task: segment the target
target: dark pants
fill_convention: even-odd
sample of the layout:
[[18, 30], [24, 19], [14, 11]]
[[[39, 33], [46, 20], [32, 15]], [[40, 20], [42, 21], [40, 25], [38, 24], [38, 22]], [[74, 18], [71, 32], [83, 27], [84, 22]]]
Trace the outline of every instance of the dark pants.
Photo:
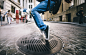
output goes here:
[[79, 24], [83, 24], [83, 17], [81, 16], [79, 20]]
[[1, 26], [2, 24], [3, 19], [1, 15], [0, 17], [1, 21]]

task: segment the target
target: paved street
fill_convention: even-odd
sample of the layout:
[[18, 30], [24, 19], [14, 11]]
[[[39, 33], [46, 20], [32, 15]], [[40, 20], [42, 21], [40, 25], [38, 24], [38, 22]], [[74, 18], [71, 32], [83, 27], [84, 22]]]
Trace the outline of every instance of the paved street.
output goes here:
[[[86, 55], [86, 43], [85, 45], [86, 41], [86, 26], [82, 26], [67, 24], [59, 23], [49, 22], [45, 22], [46, 24], [50, 26], [50, 34], [53, 34], [58, 37], [62, 39], [63, 43], [63, 47], [61, 51], [58, 53], [56, 54], [59, 55]], [[40, 33], [40, 30], [36, 27], [35, 23], [23, 23], [25, 24], [21, 23], [23, 24], [17, 24], [13, 23], [10, 25], [0, 26], [0, 55], [23, 55], [16, 47], [16, 43], [19, 38], [25, 36], [25, 35], [29, 35], [29, 34], [37, 32]]]

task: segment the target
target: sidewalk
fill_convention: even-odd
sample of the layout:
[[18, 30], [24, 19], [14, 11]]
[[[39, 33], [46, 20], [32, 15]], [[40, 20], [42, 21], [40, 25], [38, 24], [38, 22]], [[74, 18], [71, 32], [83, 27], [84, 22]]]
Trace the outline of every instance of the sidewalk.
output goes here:
[[47, 22], [58, 23], [65, 24], [69, 24], [81, 26], [85, 26], [86, 28], [86, 23], [80, 24], [77, 22], [57, 22], [53, 21], [49, 21]]
[[[2, 25], [4, 26], [8, 24], [6, 21], [2, 21]], [[0, 22], [0, 27], [1, 25], [1, 20]]]
[[[26, 24], [26, 22], [24, 23], [20, 21], [18, 22], [20, 23], [16, 23], [16, 21], [12, 21], [11, 24], [9, 24], [5, 21], [3, 21], [2, 24], [4, 26], [14, 26], [20, 24]], [[28, 22], [29, 24], [34, 22]], [[1, 20], [0, 22], [0, 27], [1, 25]]]
[[[16, 21], [12, 21], [11, 24], [7, 23], [8, 22], [4, 21], [2, 23], [3, 26], [9, 26], [12, 25], [10, 26], [15, 25], [17, 24]], [[19, 24], [22, 24], [22, 22], [19, 22]], [[0, 25], [1, 27], [1, 23], [0, 21]]]

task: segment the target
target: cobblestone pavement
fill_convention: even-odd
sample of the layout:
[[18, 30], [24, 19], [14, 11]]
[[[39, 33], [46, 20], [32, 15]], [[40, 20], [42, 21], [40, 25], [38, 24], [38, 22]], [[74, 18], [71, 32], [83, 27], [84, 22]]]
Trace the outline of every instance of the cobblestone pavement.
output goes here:
[[[50, 33], [53, 34], [62, 39], [64, 46], [63, 44], [63, 49], [58, 53], [55, 55], [86, 55], [86, 43], [85, 45], [86, 41], [85, 42], [86, 38], [86, 27], [78, 26], [77, 25], [65, 24], [55, 23], [45, 22], [46, 24], [50, 26]], [[26, 35], [36, 32], [39, 32], [40, 34], [40, 31], [36, 26], [34, 23], [30, 23], [26, 24], [14, 24], [16, 25], [12, 24], [14, 25], [10, 24], [12, 25], [1, 26], [0, 29], [0, 55], [25, 55], [23, 54], [19, 51], [18, 50], [16, 47], [16, 43], [19, 38]]]

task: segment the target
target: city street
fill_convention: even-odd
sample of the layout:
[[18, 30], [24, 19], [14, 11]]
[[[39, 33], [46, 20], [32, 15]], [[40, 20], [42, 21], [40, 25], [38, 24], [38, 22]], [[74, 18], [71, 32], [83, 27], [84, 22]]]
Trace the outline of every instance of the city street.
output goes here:
[[[86, 26], [82, 26], [69, 24], [58, 23], [54, 22], [46, 22], [44, 23], [50, 26], [50, 34], [52, 34], [60, 38], [61, 38], [62, 42], [63, 42], [63, 46], [62, 50], [58, 53], [56, 54], [59, 55], [86, 55], [86, 43], [85, 45], [86, 41]], [[18, 50], [16, 45], [17, 41], [20, 37], [25, 37], [23, 36], [30, 35], [32, 33], [37, 33], [35, 32], [40, 33], [40, 31], [36, 26], [34, 22], [30, 23], [25, 23], [17, 24], [13, 23], [9, 25], [9, 24], [4, 26], [0, 26], [0, 55], [25, 55], [23, 54]]]

